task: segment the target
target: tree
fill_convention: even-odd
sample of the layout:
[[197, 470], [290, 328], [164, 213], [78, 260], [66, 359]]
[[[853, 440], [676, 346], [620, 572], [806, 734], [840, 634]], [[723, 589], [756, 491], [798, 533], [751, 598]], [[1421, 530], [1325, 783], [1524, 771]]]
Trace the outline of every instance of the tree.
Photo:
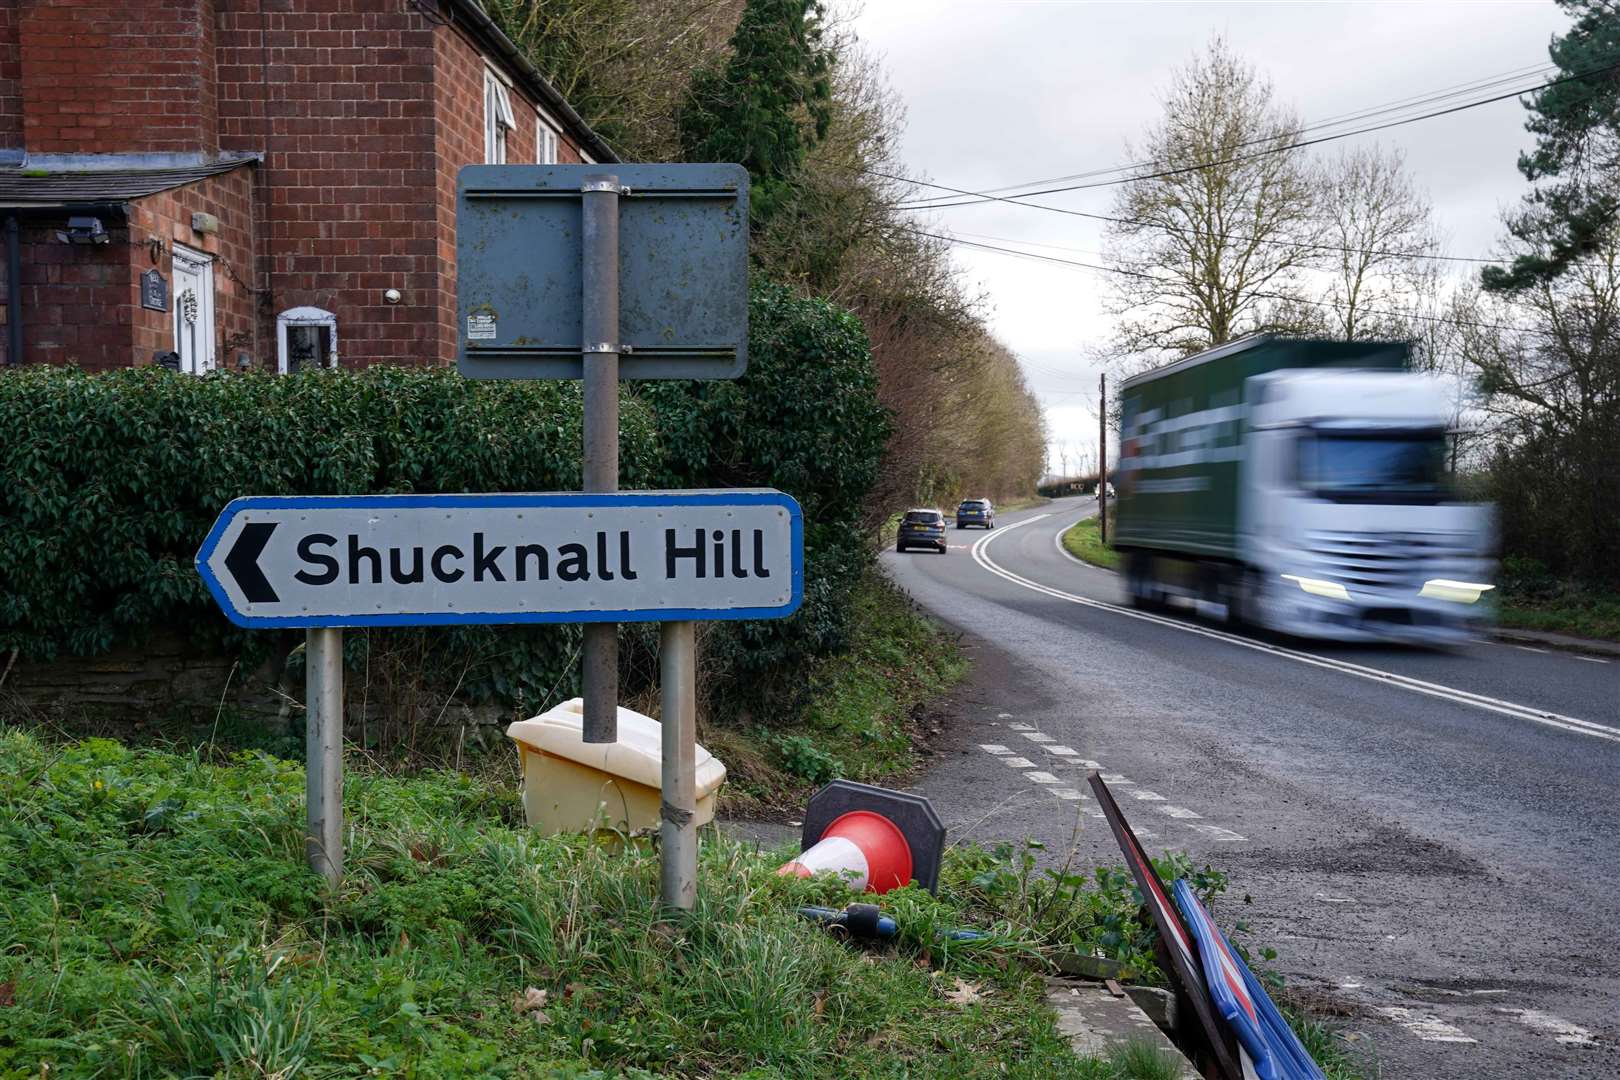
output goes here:
[[1536, 188], [1526, 196], [1523, 211], [1508, 223], [1511, 233], [1526, 245], [1508, 267], [1486, 267], [1481, 276], [1486, 289], [1499, 292], [1517, 292], [1539, 286], [1568, 272], [1573, 265], [1597, 249], [1620, 214], [1620, 21], [1614, 0], [1556, 0], [1575, 19], [1567, 34], [1554, 39], [1548, 53], [1558, 70], [1557, 83], [1533, 94], [1527, 106], [1533, 114], [1525, 126], [1538, 137], [1535, 150], [1520, 155], [1518, 168]]
[[1322, 206], [1325, 219], [1322, 240], [1323, 265], [1333, 278], [1322, 308], [1328, 333], [1341, 340], [1416, 337], [1413, 314], [1437, 293], [1440, 279], [1433, 260], [1409, 256], [1437, 254], [1439, 247], [1427, 198], [1415, 188], [1404, 169], [1404, 153], [1373, 147], [1344, 152], [1322, 171]]
[[1300, 122], [1292, 112], [1275, 103], [1271, 86], [1217, 36], [1203, 54], [1177, 73], [1164, 100], [1164, 117], [1145, 139], [1146, 166], [1118, 190], [1108, 240], [1108, 262], [1118, 272], [1112, 312], [1119, 317], [1115, 353], [1152, 360], [1189, 354], [1261, 329], [1291, 329], [1297, 320], [1282, 306], [1298, 294], [1301, 271], [1315, 259], [1320, 228], [1316, 187], [1302, 151], [1284, 148], [1299, 140]]
[[[1583, 261], [1569, 264], [1562, 275], [1526, 286], [1511, 300], [1487, 297], [1475, 317], [1461, 323], [1464, 354], [1475, 372], [1501, 440], [1492, 468], [1505, 552], [1534, 557], [1555, 572], [1620, 586], [1620, 456], [1620, 224], [1592, 235]], [[1545, 248], [1520, 252], [1514, 264], [1550, 256], [1559, 239], [1548, 236]]]
[[751, 215], [756, 225], [768, 221], [778, 204], [791, 194], [793, 181], [811, 147], [826, 134], [832, 112], [832, 74], [836, 57], [823, 41], [821, 0], [747, 0], [725, 59], [695, 74], [677, 119], [683, 153], [688, 160], [738, 162], [747, 168], [751, 177]]
[[695, 72], [717, 62], [740, 17], [743, 0], [556, 0], [484, 0], [491, 16], [589, 123], [626, 161], [678, 160], [681, 149], [674, 116]]

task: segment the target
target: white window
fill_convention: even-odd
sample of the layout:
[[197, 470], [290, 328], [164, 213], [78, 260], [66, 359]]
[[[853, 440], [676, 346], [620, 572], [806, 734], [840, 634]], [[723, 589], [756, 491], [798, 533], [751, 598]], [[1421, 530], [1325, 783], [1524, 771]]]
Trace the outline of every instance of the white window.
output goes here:
[[516, 123], [507, 87], [493, 71], [486, 69], [484, 84], [484, 113], [485, 163], [500, 164], [507, 162], [506, 149], [508, 133], [516, 128]]
[[278, 372], [285, 374], [324, 368], [336, 368], [338, 359], [335, 314], [313, 307], [297, 307], [283, 312], [277, 316]]
[[173, 248], [173, 304], [174, 350], [179, 358], [179, 371], [200, 374], [213, 369], [215, 364], [213, 259], [208, 255], [175, 244]]
[[546, 122], [543, 118], [537, 117], [536, 136], [536, 162], [540, 164], [558, 164], [558, 135]]

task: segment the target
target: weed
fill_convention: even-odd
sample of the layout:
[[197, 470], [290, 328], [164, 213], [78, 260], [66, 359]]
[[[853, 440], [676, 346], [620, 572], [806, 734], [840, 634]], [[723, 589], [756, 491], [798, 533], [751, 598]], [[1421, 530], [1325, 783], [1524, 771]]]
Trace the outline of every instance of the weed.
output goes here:
[[1134, 1040], [1114, 1047], [1109, 1056], [1109, 1063], [1120, 1080], [1177, 1080], [1181, 1075], [1183, 1064], [1179, 1058], [1146, 1041]]

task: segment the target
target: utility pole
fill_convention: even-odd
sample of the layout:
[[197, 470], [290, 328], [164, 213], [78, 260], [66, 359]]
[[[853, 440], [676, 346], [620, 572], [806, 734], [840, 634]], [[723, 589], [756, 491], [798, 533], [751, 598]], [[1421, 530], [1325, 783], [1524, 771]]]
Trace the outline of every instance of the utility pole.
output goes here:
[[1107, 429], [1106, 416], [1107, 406], [1106, 373], [1101, 373], [1099, 385], [1099, 467], [1098, 491], [1099, 513], [1099, 532], [1101, 541], [1105, 546], [1108, 541], [1107, 486], [1108, 482], [1107, 447]]

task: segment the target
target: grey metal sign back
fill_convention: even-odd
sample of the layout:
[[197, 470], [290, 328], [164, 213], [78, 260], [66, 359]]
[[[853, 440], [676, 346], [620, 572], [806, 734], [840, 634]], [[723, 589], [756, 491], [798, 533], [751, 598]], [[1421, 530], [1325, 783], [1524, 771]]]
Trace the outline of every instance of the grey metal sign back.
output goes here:
[[627, 379], [737, 378], [746, 368], [747, 308], [748, 173], [741, 166], [729, 164], [470, 166], [459, 172], [457, 200], [458, 368], [472, 378], [582, 378], [584, 352], [599, 343], [582, 340], [582, 278], [585, 249], [581, 199], [588, 178], [610, 173], [618, 180], [619, 377]]

